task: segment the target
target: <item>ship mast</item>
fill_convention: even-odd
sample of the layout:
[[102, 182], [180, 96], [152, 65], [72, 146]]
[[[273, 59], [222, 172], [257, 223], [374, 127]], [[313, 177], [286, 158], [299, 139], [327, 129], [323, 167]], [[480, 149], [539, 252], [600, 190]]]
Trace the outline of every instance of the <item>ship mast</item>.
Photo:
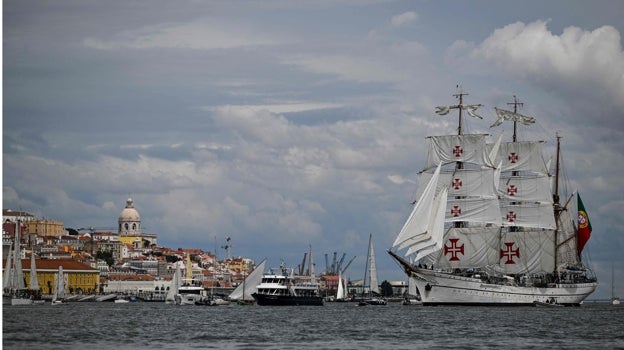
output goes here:
[[554, 245], [555, 249], [554, 254], [554, 269], [553, 274], [557, 276], [557, 267], [558, 263], [557, 254], [558, 244], [559, 222], [559, 218], [561, 211], [559, 193], [559, 183], [560, 161], [560, 141], [561, 137], [557, 132], [556, 137], [557, 141], [556, 154], [555, 179], [555, 187], [553, 195], [553, 204], [555, 220]]
[[450, 109], [458, 109], [459, 114], [458, 115], [458, 135], [462, 135], [462, 118], [463, 100], [463, 96], [467, 96], [469, 94], [461, 92], [461, 91], [457, 94], [452, 95], [460, 100], [458, 104], [453, 106], [449, 106]]
[[[512, 106], [513, 105], [514, 109], [513, 110], [514, 114], [518, 112], [518, 106], [522, 107], [523, 103], [518, 101], [517, 97], [518, 96], [514, 95], [514, 101], [506, 104]], [[517, 142], [517, 120], [514, 119], [513, 124], [513, 129], [512, 142]], [[512, 226], [508, 229], [512, 232], [516, 232], [520, 229], [516, 226]], [[512, 171], [512, 177], [514, 176], [518, 176], [518, 171]], [[512, 202], [511, 204], [517, 204], [516, 202]]]
[[[518, 100], [515, 94], [514, 97], [514, 102], [508, 103], [506, 104], [512, 106], [513, 104], [514, 108], [514, 113], [517, 113], [518, 106], [522, 107], [523, 105], [523, 103], [518, 101]], [[517, 142], [517, 120], [514, 119], [513, 124], [513, 135], [512, 140], [513, 142]]]

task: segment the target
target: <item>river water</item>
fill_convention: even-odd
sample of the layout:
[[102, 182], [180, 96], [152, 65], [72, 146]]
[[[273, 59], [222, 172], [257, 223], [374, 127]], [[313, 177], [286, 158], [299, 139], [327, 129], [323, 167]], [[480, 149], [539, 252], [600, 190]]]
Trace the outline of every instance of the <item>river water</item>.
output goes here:
[[624, 306], [586, 303], [581, 307], [542, 308], [538, 307], [438, 307], [404, 306], [399, 303], [390, 303], [386, 306], [370, 306], [358, 307], [356, 303], [327, 303], [323, 306], [296, 307], [242, 306], [181, 306], [140, 302], [124, 304], [90, 302], [82, 303], [75, 302], [65, 305], [3, 306], [3, 349], [292, 349], [554, 349], [624, 349]]

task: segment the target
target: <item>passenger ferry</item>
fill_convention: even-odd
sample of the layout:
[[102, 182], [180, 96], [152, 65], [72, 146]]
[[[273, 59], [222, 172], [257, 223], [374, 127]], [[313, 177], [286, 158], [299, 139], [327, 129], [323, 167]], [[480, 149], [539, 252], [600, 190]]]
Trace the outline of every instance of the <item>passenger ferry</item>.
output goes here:
[[314, 276], [305, 276], [295, 275], [293, 269], [287, 269], [282, 262], [278, 273], [273, 273], [272, 268], [268, 274], [264, 274], [259, 285], [257, 287], [257, 292], [253, 293], [252, 295], [258, 305], [315, 305], [319, 306], [323, 305], [323, 299], [321, 296], [319, 285], [316, 281]]

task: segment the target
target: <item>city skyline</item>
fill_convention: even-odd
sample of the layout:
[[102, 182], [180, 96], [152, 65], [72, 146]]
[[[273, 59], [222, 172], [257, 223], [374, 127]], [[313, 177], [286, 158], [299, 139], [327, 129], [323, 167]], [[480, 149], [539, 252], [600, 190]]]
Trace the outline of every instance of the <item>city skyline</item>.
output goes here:
[[[380, 280], [405, 280], [404, 274], [386, 252], [408, 216], [417, 187], [416, 174], [424, 165], [425, 135], [450, 133], [457, 128], [456, 114], [437, 116], [435, 107], [457, 104], [453, 95], [464, 91], [467, 104], [483, 104], [478, 111], [484, 120], [466, 116], [466, 130], [511, 138], [511, 124], [490, 128], [496, 119], [493, 108], [508, 108], [515, 95], [524, 104], [520, 112], [538, 120], [534, 125], [519, 128], [521, 139], [544, 139], [544, 149], [552, 155], [556, 133], [563, 137], [564, 177], [570, 180], [569, 193], [579, 190], [594, 231], [585, 248], [601, 285], [589, 299], [610, 297], [611, 267], [615, 265], [616, 280], [624, 280], [624, 230], [619, 221], [624, 181], [620, 174], [624, 158], [624, 55], [622, 43], [624, 4], [618, 1], [555, 1], [543, 2], [339, 0], [333, 1], [122, 2], [26, 1], [3, 3], [3, 207], [63, 222], [68, 227], [114, 227], [127, 198], [132, 196], [145, 232], [159, 234], [159, 245], [213, 250], [231, 236], [235, 254], [276, 265], [282, 259], [295, 266], [312, 244], [316, 265], [323, 264], [325, 252], [358, 256], [349, 270], [353, 279], [363, 277], [368, 235], [373, 235]], [[616, 293], [623, 294], [624, 286], [616, 284]]]

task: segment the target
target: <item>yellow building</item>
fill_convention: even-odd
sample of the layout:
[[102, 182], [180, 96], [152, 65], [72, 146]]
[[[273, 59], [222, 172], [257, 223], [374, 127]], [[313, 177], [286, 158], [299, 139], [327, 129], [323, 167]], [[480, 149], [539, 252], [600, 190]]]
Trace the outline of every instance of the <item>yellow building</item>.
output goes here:
[[[97, 292], [99, 287], [99, 271], [87, 265], [72, 259], [36, 259], [35, 264], [36, 264], [37, 280], [39, 284], [42, 295], [49, 295], [53, 293], [55, 286], [55, 279], [59, 266], [63, 266], [63, 274], [67, 279], [67, 292], [71, 294], [89, 294]], [[31, 259], [22, 259], [22, 263], [24, 274], [24, 278], [28, 288], [30, 283]]]
[[30, 221], [24, 223], [26, 226], [28, 234], [35, 234], [39, 237], [60, 237], [66, 234], [62, 222], [58, 221], [52, 221], [44, 219], [39, 219]]

